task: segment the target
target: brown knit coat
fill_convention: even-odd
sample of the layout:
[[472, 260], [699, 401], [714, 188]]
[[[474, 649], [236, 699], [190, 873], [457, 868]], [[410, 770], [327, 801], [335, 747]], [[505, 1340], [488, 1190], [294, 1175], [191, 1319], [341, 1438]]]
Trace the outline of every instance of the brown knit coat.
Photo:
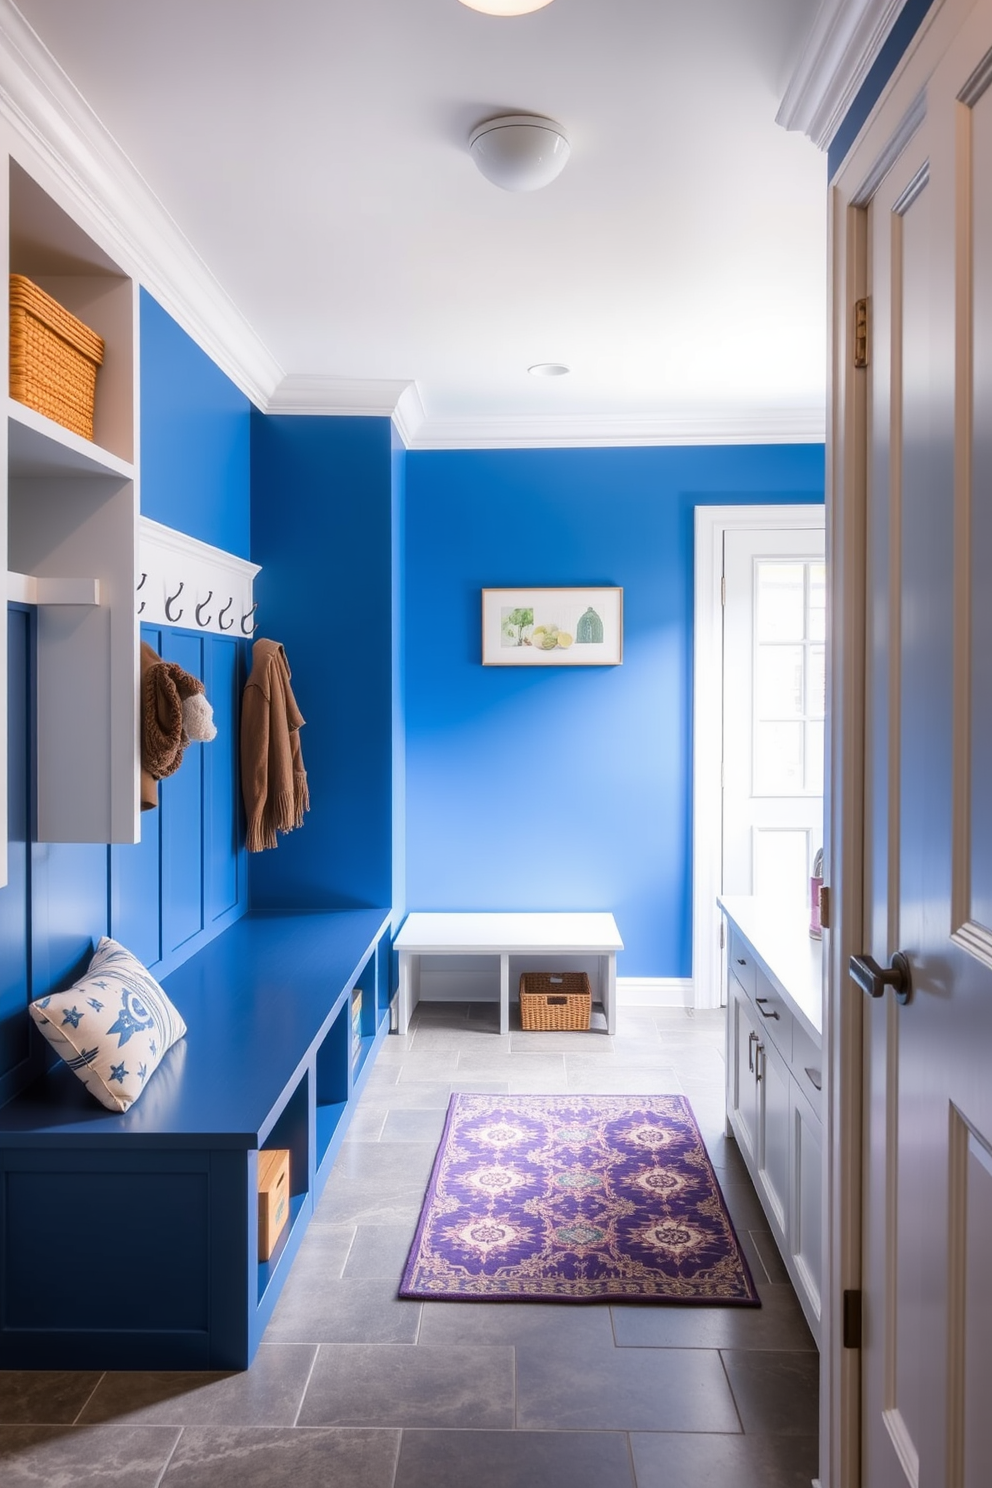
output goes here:
[[303, 815], [310, 807], [306, 774], [301, 753], [299, 731], [304, 722], [290, 687], [290, 671], [283, 646], [273, 641], [260, 638], [252, 647], [252, 668], [243, 696], [241, 724], [241, 769], [242, 791], [247, 817], [247, 848], [252, 853], [277, 846], [277, 833], [286, 833], [303, 824]]

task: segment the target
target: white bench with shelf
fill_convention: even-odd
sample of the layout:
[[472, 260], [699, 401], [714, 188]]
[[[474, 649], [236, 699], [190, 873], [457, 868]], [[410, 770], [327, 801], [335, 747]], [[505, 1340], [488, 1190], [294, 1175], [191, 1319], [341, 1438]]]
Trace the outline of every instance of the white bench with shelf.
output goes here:
[[[616, 952], [624, 947], [612, 914], [604, 912], [533, 913], [521, 912], [411, 912], [393, 943], [399, 957], [398, 1032], [407, 1033], [412, 1012], [421, 994], [421, 971], [424, 958], [443, 957], [471, 958], [472, 963], [491, 963], [495, 992], [497, 967], [501, 1034], [509, 1031], [511, 957], [517, 964], [513, 971], [589, 969], [594, 1002], [598, 999], [604, 1007], [607, 1034], [616, 1032]], [[471, 973], [463, 978], [466, 1001], [477, 991]]]

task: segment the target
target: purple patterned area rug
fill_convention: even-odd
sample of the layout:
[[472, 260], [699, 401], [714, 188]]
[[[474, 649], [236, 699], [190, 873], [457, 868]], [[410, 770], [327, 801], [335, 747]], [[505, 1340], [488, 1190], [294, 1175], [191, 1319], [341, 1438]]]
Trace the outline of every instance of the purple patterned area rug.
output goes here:
[[486, 1300], [591, 1301], [614, 1299], [718, 1305], [761, 1305], [688, 1101], [682, 1096], [581, 1095], [525, 1096], [458, 1094], [451, 1097], [445, 1128], [400, 1290], [401, 1297], [437, 1300]]

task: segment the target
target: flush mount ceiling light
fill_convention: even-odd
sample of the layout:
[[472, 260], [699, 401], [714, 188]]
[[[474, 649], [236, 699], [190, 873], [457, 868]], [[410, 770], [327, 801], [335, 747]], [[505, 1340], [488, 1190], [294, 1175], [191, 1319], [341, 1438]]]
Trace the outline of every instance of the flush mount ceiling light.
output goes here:
[[495, 16], [514, 16], [530, 13], [546, 6], [552, 0], [460, 0], [464, 5], [476, 11]]
[[561, 126], [546, 117], [523, 115], [510, 115], [484, 121], [474, 129], [469, 140], [470, 153], [481, 173], [494, 184], [507, 191], [533, 191], [546, 186], [560, 174], [570, 155], [570, 144]]
[[533, 364], [527, 369], [530, 374], [538, 377], [551, 378], [567, 375], [570, 370], [565, 364], [548, 363]]

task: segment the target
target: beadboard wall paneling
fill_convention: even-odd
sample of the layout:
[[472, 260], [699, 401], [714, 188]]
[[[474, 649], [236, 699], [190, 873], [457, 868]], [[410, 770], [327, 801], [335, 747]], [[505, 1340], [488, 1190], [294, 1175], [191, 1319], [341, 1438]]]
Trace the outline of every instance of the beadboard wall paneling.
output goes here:
[[178, 772], [159, 783], [160, 808], [142, 813], [142, 842], [111, 848], [111, 933], [162, 976], [247, 910], [246, 872], [237, 767], [240, 697], [244, 682], [246, 641], [143, 626], [141, 635], [164, 659], [173, 661], [202, 680], [213, 711], [218, 738], [206, 744], [190, 743]]
[[218, 729], [217, 739], [206, 745], [190, 744], [178, 773], [160, 784], [160, 808], [142, 814], [142, 841], [137, 845], [28, 844], [29, 803], [33, 790], [33, 760], [30, 746], [31, 614], [14, 607], [9, 616], [10, 798], [14, 803], [11, 882], [0, 891], [0, 1101], [13, 1092], [25, 1079], [29, 1036], [25, 1007], [32, 998], [70, 983], [84, 968], [100, 935], [109, 933], [124, 943], [161, 978], [247, 910], [247, 878], [237, 781], [237, 729], [246, 642], [143, 628], [143, 636], [161, 653], [204, 679]]

